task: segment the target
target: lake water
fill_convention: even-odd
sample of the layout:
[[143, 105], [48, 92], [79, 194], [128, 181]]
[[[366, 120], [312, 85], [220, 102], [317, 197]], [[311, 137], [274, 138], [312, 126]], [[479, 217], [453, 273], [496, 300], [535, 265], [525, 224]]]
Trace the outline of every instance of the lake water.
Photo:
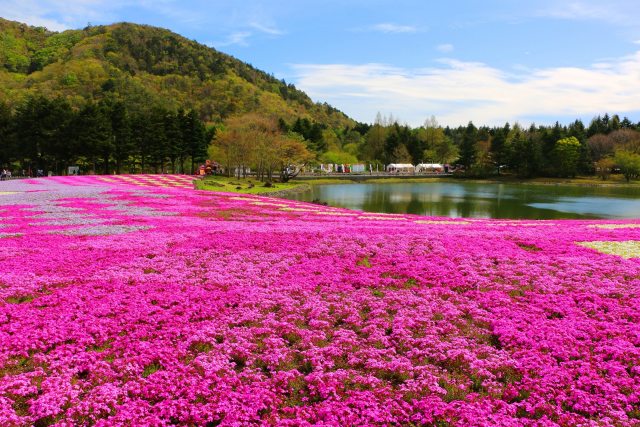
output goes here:
[[562, 185], [545, 185], [441, 182], [427, 183], [398, 183], [315, 185], [310, 191], [290, 196], [291, 199], [307, 201], [319, 200], [333, 206], [372, 212], [397, 213], [407, 213], [431, 216], [478, 218], [507, 218], [546, 219], [575, 218], [640, 218], [640, 187], [589, 187]]

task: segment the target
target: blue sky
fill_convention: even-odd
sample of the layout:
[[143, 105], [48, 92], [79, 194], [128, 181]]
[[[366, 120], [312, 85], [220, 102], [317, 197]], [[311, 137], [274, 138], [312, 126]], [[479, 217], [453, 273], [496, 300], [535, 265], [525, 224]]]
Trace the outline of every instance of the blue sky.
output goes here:
[[607, 112], [627, 116], [635, 122], [640, 121], [640, 8], [635, 0], [579, 1], [543, 0], [523, 2], [500, 0], [462, 0], [458, 1], [408, 0], [385, 1], [379, 0], [245, 0], [180, 0], [133, 1], [125, 0], [0, 0], [0, 16], [57, 30], [123, 21], [148, 24], [163, 27], [232, 55], [299, 87], [319, 102], [327, 102], [359, 121], [372, 122], [379, 111], [416, 127], [433, 114], [441, 124], [456, 126], [472, 120], [476, 125], [498, 125], [510, 122], [550, 124], [558, 120], [563, 124], [579, 117], [588, 123], [593, 116]]

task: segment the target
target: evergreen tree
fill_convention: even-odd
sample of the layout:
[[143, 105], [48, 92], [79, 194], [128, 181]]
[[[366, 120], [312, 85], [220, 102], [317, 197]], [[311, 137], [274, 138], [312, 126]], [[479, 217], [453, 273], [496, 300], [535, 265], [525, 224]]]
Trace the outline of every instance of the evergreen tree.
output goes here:
[[625, 116], [621, 122], [620, 123], [620, 127], [623, 129], [629, 129], [634, 127], [632, 122], [630, 121], [628, 117]]
[[169, 154], [169, 143], [166, 132], [165, 125], [167, 120], [171, 120], [170, 114], [165, 108], [159, 107], [155, 107], [149, 112], [148, 117], [149, 121], [145, 135], [147, 141], [149, 160], [153, 168], [153, 172], [158, 173], [164, 172], [165, 163]]
[[554, 157], [553, 152], [557, 141], [565, 137], [565, 132], [562, 126], [557, 121], [552, 128], [546, 128], [541, 130], [539, 137], [542, 145], [541, 149], [542, 159], [545, 166], [543, 168], [543, 172], [550, 175], [554, 175], [556, 173], [553, 169], [553, 159]]
[[113, 155], [115, 163], [115, 170], [117, 174], [122, 173], [122, 169], [125, 164], [133, 154], [134, 146], [131, 137], [131, 124], [129, 115], [124, 102], [118, 101], [110, 104], [108, 111], [110, 117], [113, 140]]
[[0, 168], [4, 167], [8, 167], [11, 161], [15, 160], [15, 150], [13, 146], [12, 130], [13, 118], [10, 108], [6, 103], [0, 101]]
[[477, 130], [473, 123], [469, 122], [463, 133], [462, 139], [460, 147], [460, 155], [459, 162], [464, 166], [466, 170], [469, 170], [474, 163], [476, 158], [477, 152], [476, 144], [477, 140]]
[[16, 157], [20, 158], [28, 170], [39, 169], [43, 170], [58, 169], [61, 161], [67, 160], [69, 153], [66, 133], [71, 116], [70, 106], [63, 100], [59, 98], [50, 101], [44, 97], [32, 97], [17, 108], [15, 119]]
[[73, 133], [78, 145], [78, 154], [84, 157], [89, 164], [93, 173], [98, 173], [98, 165], [99, 159], [102, 159], [102, 173], [109, 174], [109, 161], [111, 153], [114, 148], [111, 129], [111, 121], [107, 110], [104, 106], [92, 103], [85, 106], [75, 118], [73, 126]]
[[498, 173], [500, 173], [500, 167], [507, 164], [510, 156], [506, 148], [506, 138], [508, 134], [510, 128], [508, 122], [505, 127], [496, 129], [493, 133], [491, 140], [490, 149], [491, 155], [495, 163], [498, 168]]
[[171, 168], [171, 173], [176, 173], [177, 167], [177, 163], [180, 157], [182, 142], [182, 133], [180, 123], [180, 116], [185, 113], [181, 110], [176, 114], [167, 112], [164, 118], [164, 129], [167, 142], [167, 155]]
[[207, 132], [203, 123], [199, 119], [194, 111], [190, 110], [185, 117], [185, 124], [183, 136], [185, 143], [188, 148], [188, 152], [191, 159], [191, 174], [195, 173], [195, 164], [204, 160], [207, 155], [207, 150], [210, 140], [207, 140]]
[[384, 144], [384, 148], [383, 161], [386, 163], [390, 163], [394, 162], [394, 153], [397, 147], [402, 143], [401, 138], [400, 131], [400, 127], [397, 122], [389, 127], [388, 132], [386, 136]]
[[587, 138], [597, 134], [604, 134], [608, 133], [608, 129], [607, 125], [608, 121], [608, 115], [604, 115], [607, 117], [606, 122], [599, 114], [597, 117], [593, 118], [587, 130]]

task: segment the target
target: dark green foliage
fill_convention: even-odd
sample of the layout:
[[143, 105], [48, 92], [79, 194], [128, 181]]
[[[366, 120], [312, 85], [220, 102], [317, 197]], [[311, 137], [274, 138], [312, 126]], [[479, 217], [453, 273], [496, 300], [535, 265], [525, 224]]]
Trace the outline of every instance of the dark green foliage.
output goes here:
[[12, 135], [12, 118], [11, 111], [5, 103], [0, 102], [0, 167], [2, 167], [2, 161], [8, 159], [10, 155], [15, 149], [13, 146]]
[[512, 148], [511, 167], [520, 177], [529, 178], [535, 176], [540, 172], [542, 165], [541, 144], [536, 140], [532, 134], [527, 135], [523, 132], [519, 132], [512, 142]]
[[290, 130], [299, 134], [307, 141], [310, 149], [317, 152], [321, 152], [326, 151], [327, 147], [322, 134], [323, 131], [327, 126], [320, 123], [313, 122], [307, 118], [297, 118]]
[[469, 122], [462, 136], [460, 147], [460, 157], [459, 161], [467, 170], [474, 164], [477, 152], [476, 145], [477, 140], [478, 142], [478, 133], [476, 128], [471, 121]]
[[[495, 162], [496, 166], [507, 165], [510, 159], [510, 154], [506, 143], [510, 128], [508, 124], [502, 128], [497, 128], [493, 133], [491, 140], [490, 149], [493, 154], [493, 158]], [[499, 168], [498, 171], [499, 174]]]
[[[590, 137], [597, 134], [607, 134], [620, 129], [640, 128], [640, 122], [638, 125], [634, 126], [626, 116], [621, 121], [617, 114], [614, 114], [611, 118], [606, 112], [604, 116], [598, 116], [593, 119], [585, 132], [585, 137]], [[576, 134], [571, 136], [577, 136]]]
[[150, 364], [145, 366], [142, 375], [143, 379], [148, 377], [157, 371], [165, 369], [163, 365], [157, 360], [153, 360]]
[[70, 153], [73, 149], [67, 141], [71, 128], [73, 113], [68, 103], [60, 98], [52, 100], [42, 97], [34, 97], [29, 99], [17, 108], [13, 120], [12, 137], [9, 138], [14, 141], [7, 160], [21, 160], [24, 167], [28, 169], [43, 169], [49, 165], [56, 167], [69, 160]]
[[110, 115], [105, 105], [97, 104], [89, 104], [81, 110], [74, 120], [72, 133], [77, 144], [77, 152], [86, 159], [92, 167], [91, 171], [98, 172], [97, 165], [98, 159], [101, 159], [104, 166], [101, 172], [107, 174], [109, 173], [109, 160], [114, 147], [113, 142]]
[[212, 134], [193, 110], [175, 112], [159, 107], [146, 111], [131, 113], [123, 102], [107, 99], [94, 103], [88, 103], [80, 110], [73, 110], [69, 104], [60, 98], [49, 100], [43, 97], [29, 98], [12, 113], [6, 105], [0, 103], [0, 166], [22, 170], [33, 175], [37, 169], [63, 175], [69, 165], [80, 165], [81, 173], [164, 172], [185, 172], [185, 162], [192, 159], [194, 164], [204, 160]]

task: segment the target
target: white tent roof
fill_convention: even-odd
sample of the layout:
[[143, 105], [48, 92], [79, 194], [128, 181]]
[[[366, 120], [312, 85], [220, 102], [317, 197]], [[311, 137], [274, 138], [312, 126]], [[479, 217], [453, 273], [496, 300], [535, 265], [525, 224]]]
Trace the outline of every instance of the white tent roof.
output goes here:
[[413, 168], [415, 167], [411, 164], [397, 164], [393, 163], [388, 165], [387, 164], [387, 168]]

